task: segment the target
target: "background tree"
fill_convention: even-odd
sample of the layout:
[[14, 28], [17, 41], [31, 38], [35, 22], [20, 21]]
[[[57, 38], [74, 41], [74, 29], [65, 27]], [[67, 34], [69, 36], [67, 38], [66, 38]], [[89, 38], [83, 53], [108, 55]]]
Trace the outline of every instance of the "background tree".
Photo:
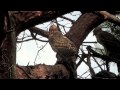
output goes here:
[[[42, 79], [40, 78], [49, 79], [69, 79], [71, 74], [69, 69], [66, 68], [64, 64], [48, 65], [40, 64], [32, 66], [22, 66], [16, 65], [16, 68], [14, 68], [14, 63], [16, 62], [15, 57], [15, 38], [17, 42], [18, 43], [28, 41], [33, 39], [36, 40], [43, 42], [47, 42], [49, 41], [41, 40], [36, 36], [39, 35], [48, 38], [49, 34], [49, 32], [36, 27], [34, 26], [51, 20], [52, 20], [52, 23], [54, 19], [54, 22], [58, 25], [58, 29], [60, 25], [57, 21], [56, 18], [58, 17], [63, 18], [70, 21], [72, 24], [69, 31], [65, 33], [65, 36], [74, 43], [77, 48], [77, 52], [78, 51], [84, 40], [93, 29], [100, 24], [107, 20], [116, 24], [119, 25], [119, 19], [114, 16], [115, 15], [109, 14], [111, 13], [115, 14], [116, 12], [97, 11], [93, 12], [81, 11], [82, 15], [75, 21], [72, 20], [63, 16], [64, 14], [72, 12], [73, 11], [9, 11], [9, 14], [8, 12], [4, 15], [3, 11], [2, 13], [1, 11], [1, 17], [4, 18], [0, 21], [5, 23], [2, 23], [1, 31], [0, 33], [5, 37], [0, 37], [1, 39], [1, 56], [0, 61], [3, 63], [0, 63], [0, 74], [2, 79], [15, 78], [27, 78]], [[105, 56], [101, 55], [97, 53], [97, 55], [95, 53], [93, 54], [91, 54], [91, 50], [93, 52], [90, 47], [89, 49], [88, 47], [88, 51], [87, 54], [84, 50], [80, 49], [81, 55], [78, 54], [79, 60], [76, 56], [76, 60], [78, 60], [78, 63], [76, 63], [76, 65], [78, 68], [81, 64], [81, 62], [84, 62], [89, 68], [91, 76], [95, 76], [96, 73], [93, 68], [91, 64], [91, 57], [94, 58], [95, 54], [98, 57], [98, 56], [104, 59]], [[22, 32], [26, 30], [27, 28], [30, 32], [32, 38], [30, 39], [24, 40], [25, 37], [22, 38], [22, 41], [17, 41], [19, 40], [18, 35]], [[102, 71], [101, 65], [97, 62], [96, 58], [95, 61], [101, 69]], [[13, 39], [13, 33], [16, 38], [14, 37]], [[65, 26], [66, 25], [63, 25], [63, 29]], [[3, 28], [4, 25], [4, 30]], [[4, 34], [5, 31], [5, 36]]]

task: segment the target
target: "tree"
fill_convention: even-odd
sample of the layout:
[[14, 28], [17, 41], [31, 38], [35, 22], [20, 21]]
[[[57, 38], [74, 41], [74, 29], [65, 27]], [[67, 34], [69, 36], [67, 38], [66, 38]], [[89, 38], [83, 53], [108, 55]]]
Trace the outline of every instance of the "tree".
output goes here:
[[[69, 19], [61, 15], [72, 12], [73, 11], [8, 11], [4, 12], [1, 12], [0, 15], [2, 19], [1, 20], [2, 24], [1, 25], [0, 37], [1, 43], [0, 41], [1, 46], [0, 62], [0, 72], [1, 74], [0, 78], [2, 79], [17, 78], [34, 78], [38, 79], [42, 78], [47, 79], [69, 79], [71, 74], [72, 74], [68, 68], [66, 68], [64, 64], [48, 65], [43, 65], [39, 64], [34, 66], [23, 66], [15, 65], [16, 63], [16, 39], [19, 34], [27, 29], [30, 31], [32, 39], [42, 41], [37, 38], [36, 39], [36, 34], [48, 38], [49, 34], [48, 31], [46, 31], [36, 27], [34, 26], [44, 22], [49, 21], [54, 19], [57, 24], [59, 25], [56, 20], [57, 17], [60, 17], [71, 21], [72, 22], [72, 26], [68, 32], [64, 35], [73, 43], [74, 43], [77, 49], [77, 53], [78, 52], [80, 47], [87, 36], [95, 27], [107, 20], [109, 20], [109, 21], [119, 25], [120, 24], [119, 22], [120, 20], [115, 18], [114, 15], [113, 15], [106, 11], [102, 11], [88, 12], [86, 11], [82, 12], [82, 15], [75, 21]], [[77, 57], [81, 58], [80, 59], [76, 66], [79, 67], [82, 61], [85, 62], [88, 66], [90, 70], [91, 76], [95, 75], [94, 69], [92, 68], [90, 58], [92, 56], [89, 51], [89, 49], [87, 55], [82, 49], [82, 54], [81, 56], [77, 55], [78, 56], [73, 59], [77, 60]], [[96, 62], [99, 66], [101, 68], [98, 62], [96, 60]], [[114, 13], [116, 12], [112, 12], [110, 13]], [[87, 59], [87, 61], [84, 60]]]

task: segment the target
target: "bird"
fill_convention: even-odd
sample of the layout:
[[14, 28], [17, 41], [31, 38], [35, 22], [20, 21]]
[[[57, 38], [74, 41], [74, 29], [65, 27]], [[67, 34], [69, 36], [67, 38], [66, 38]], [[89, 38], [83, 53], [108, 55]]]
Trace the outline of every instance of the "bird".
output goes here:
[[54, 24], [50, 26], [49, 31], [49, 43], [51, 46], [53, 50], [54, 51], [64, 56], [69, 56], [67, 57], [71, 56], [75, 55], [75, 54], [77, 51], [77, 49], [74, 43], [60, 32], [56, 25], [54, 25]]
[[[113, 35], [112, 34], [105, 31], [102, 31], [101, 27], [96, 27], [93, 32], [94, 35], [96, 36], [97, 42], [101, 44], [104, 48], [107, 56], [108, 56], [114, 59], [114, 62], [118, 63], [117, 64], [119, 76], [120, 74], [120, 41]], [[107, 69], [109, 72], [109, 68], [108, 65], [109, 61], [105, 62], [107, 63]]]
[[73, 58], [77, 52], [77, 49], [74, 43], [64, 35], [63, 35], [55, 24], [52, 24], [49, 29], [49, 35], [48, 40], [50, 45], [53, 50], [53, 51], [57, 53], [56, 56], [58, 59], [56, 64], [64, 64], [66, 67], [68, 69], [74, 74], [73, 77], [75, 76], [76, 77], [75, 71], [76, 69], [76, 64], [74, 60], [73, 59]]

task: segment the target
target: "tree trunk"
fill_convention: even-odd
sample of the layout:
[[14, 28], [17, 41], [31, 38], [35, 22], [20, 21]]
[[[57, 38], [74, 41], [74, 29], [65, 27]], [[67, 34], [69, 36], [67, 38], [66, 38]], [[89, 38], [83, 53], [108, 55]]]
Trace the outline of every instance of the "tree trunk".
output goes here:
[[[73, 25], [70, 30], [66, 35], [70, 40], [74, 42], [78, 49], [79, 51], [79, 48], [82, 43], [86, 37], [90, 32], [90, 30], [91, 32], [93, 28], [100, 24], [104, 21], [104, 18], [100, 16], [93, 13], [86, 13], [84, 14], [80, 17], [78, 19]], [[46, 72], [45, 72], [43, 76], [46, 76], [47, 78], [48, 72], [49, 72], [53, 69], [50, 67], [49, 68], [49, 70], [45, 68], [49, 66], [48, 65], [45, 65], [43, 69], [42, 67], [43, 71], [48, 71]], [[55, 79], [61, 79], [61, 76], [63, 79], [65, 74], [66, 75], [65, 73], [62, 73], [60, 78], [58, 77]], [[55, 71], [56, 70], [58, 71], [56, 73], [60, 72], [61, 71], [57, 70], [56, 66], [56, 65], [51, 66], [54, 67]], [[67, 77], [71, 76], [69, 74], [71, 73], [67, 74], [67, 75], [65, 79], [70, 79]], [[56, 64], [59, 65], [60, 67], [64, 67], [60, 64]], [[67, 70], [66, 72], [70, 70], [65, 69], [63, 70]], [[37, 65], [40, 67], [41, 67], [41, 65]], [[52, 73], [54, 72], [53, 70]], [[54, 74], [56, 75], [55, 72]]]
[[[24, 16], [20, 16], [20, 18], [14, 16], [15, 25], [17, 26], [14, 28], [13, 27], [12, 31], [8, 31], [8, 25], [6, 25], [6, 32], [7, 30], [6, 36], [3, 42], [2, 49], [2, 53], [0, 61], [1, 61], [0, 66], [0, 73], [1, 77], [0, 78], [2, 79], [15, 78], [15, 74], [14, 70], [15, 70], [14, 66], [16, 62], [16, 44], [15, 31], [14, 33], [15, 29], [16, 28], [16, 35], [19, 35], [19, 33], [26, 29], [43, 22], [48, 20], [48, 18], [50, 18], [49, 21], [50, 20], [57, 17], [58, 16], [66, 13], [68, 12], [56, 12], [51, 14], [46, 12], [47, 13], [41, 12], [39, 13], [44, 13], [36, 16], [33, 16], [37, 14], [34, 14], [28, 17], [28, 20], [26, 20], [25, 15], [27, 14], [22, 14]], [[59, 64], [51, 66], [47, 65], [39, 65], [26, 67], [16, 66], [16, 72], [17, 78], [21, 79], [22, 78], [29, 78], [34, 79], [32, 78], [40, 79], [44, 77], [44, 78], [48, 79], [52, 78], [59, 79], [69, 79], [70, 73], [70, 72], [65, 66], [61, 64]], [[84, 40], [93, 28], [100, 24], [104, 21], [104, 18], [94, 13], [90, 12], [88, 13], [86, 13], [79, 17], [78, 19], [73, 25], [70, 30], [66, 35], [70, 40], [74, 42], [74, 43], [77, 47], [78, 51], [80, 46]], [[20, 19], [22, 17], [23, 17], [23, 19]], [[4, 22], [8, 22], [8, 20]], [[17, 12], [18, 14], [20, 13], [18, 12]], [[47, 18], [47, 19], [45, 18], [46, 16]], [[19, 19], [19, 21], [17, 20]], [[22, 20], [24, 21], [21, 21]]]
[[1, 49], [1, 56], [0, 61], [1, 61], [0, 65], [1, 63], [0, 67], [1, 65], [0, 70], [2, 71], [0, 75], [2, 76], [0, 78], [3, 79], [12, 79], [16, 78], [16, 73], [15, 75], [16, 71], [15, 69], [16, 67], [16, 40], [15, 29], [13, 21], [10, 19], [12, 19], [12, 15], [11, 17], [10, 12], [7, 12], [4, 17], [5, 17], [4, 20], [4, 27], [5, 27], [4, 29], [6, 36], [2, 42]]

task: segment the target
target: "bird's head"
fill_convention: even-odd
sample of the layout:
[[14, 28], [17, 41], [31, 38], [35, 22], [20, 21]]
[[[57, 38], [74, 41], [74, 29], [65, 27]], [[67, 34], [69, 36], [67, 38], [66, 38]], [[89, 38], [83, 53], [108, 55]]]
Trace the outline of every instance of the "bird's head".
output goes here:
[[58, 31], [58, 29], [56, 25], [54, 24], [52, 24], [49, 29], [50, 34], [51, 33], [55, 33], [54, 32]]
[[93, 36], [98, 34], [98, 33], [102, 31], [101, 27], [96, 27], [93, 32]]

